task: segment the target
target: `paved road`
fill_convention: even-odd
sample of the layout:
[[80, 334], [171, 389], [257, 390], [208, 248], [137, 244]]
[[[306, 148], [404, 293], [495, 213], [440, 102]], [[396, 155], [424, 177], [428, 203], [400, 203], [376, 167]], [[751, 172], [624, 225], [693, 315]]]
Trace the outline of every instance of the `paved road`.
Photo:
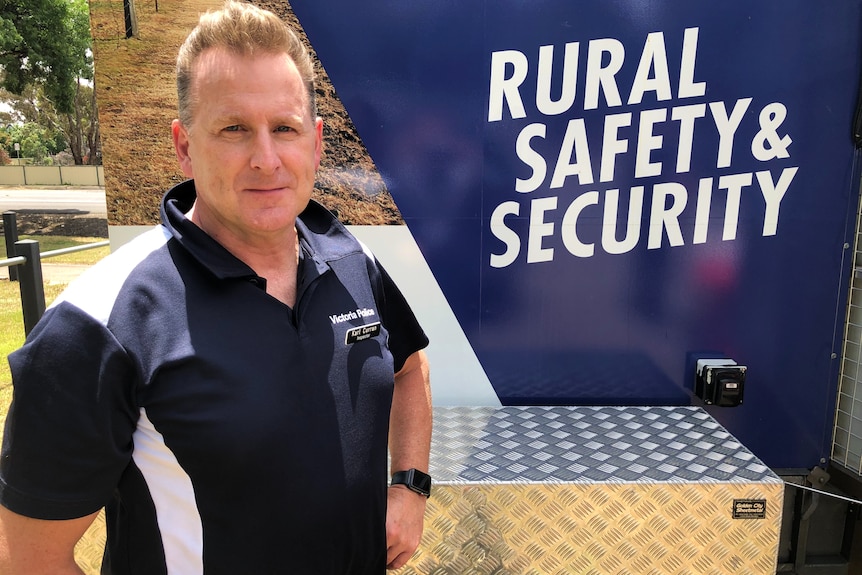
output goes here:
[[57, 212], [84, 214], [88, 213], [97, 216], [106, 216], [105, 192], [103, 188], [39, 187], [18, 188], [2, 186], [0, 190], [0, 212], [12, 210], [24, 211]]
[[[54, 263], [50, 259], [42, 262], [43, 284], [68, 284], [92, 266], [85, 264], [76, 264]], [[9, 267], [0, 267], [0, 280], [9, 280]]]
[[[103, 188], [44, 187], [46, 186], [21, 188], [5, 186], [0, 186], [0, 212], [12, 210], [19, 211], [29, 210], [45, 213], [91, 214], [96, 217], [106, 217], [105, 193]], [[85, 265], [56, 263], [51, 260], [42, 261], [43, 276], [45, 283], [67, 283], [79, 275], [90, 266]], [[8, 268], [4, 267], [0, 269], [0, 279], [8, 279]]]

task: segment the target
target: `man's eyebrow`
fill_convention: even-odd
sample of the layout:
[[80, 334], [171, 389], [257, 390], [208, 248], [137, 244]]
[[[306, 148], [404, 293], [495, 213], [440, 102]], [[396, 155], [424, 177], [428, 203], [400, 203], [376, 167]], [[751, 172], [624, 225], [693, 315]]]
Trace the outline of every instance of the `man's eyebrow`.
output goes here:
[[242, 123], [242, 117], [235, 113], [229, 112], [222, 114], [218, 114], [214, 116], [214, 120], [216, 123], [223, 124], [228, 123], [226, 124]]

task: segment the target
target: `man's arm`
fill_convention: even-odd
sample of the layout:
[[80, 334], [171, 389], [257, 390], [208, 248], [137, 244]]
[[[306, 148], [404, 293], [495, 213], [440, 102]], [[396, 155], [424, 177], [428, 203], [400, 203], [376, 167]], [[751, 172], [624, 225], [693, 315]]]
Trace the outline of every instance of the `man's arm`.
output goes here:
[[25, 517], [0, 506], [0, 575], [83, 575], [83, 571], [77, 565], [74, 559], [74, 548], [99, 513], [72, 520], [42, 520]]
[[[409, 356], [403, 367], [395, 376], [395, 385], [390, 419], [389, 446], [392, 471], [401, 471], [413, 468], [428, 473], [432, 423], [432, 412], [428, 361], [423, 351], [418, 351]], [[387, 534], [387, 566], [391, 569], [396, 569], [404, 565], [412, 556], [419, 544], [421, 539], [426, 501], [425, 497], [412, 491], [401, 485], [389, 487], [386, 528]]]

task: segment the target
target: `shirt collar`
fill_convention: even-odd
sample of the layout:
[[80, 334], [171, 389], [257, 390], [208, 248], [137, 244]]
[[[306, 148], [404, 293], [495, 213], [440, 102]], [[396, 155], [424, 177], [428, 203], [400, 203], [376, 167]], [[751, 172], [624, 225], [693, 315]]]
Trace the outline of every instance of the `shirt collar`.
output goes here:
[[[161, 222], [171, 233], [174, 239], [195, 259], [219, 279], [256, 277], [254, 270], [218, 243], [185, 216], [195, 202], [196, 192], [193, 180], [187, 180], [171, 188], [163, 197], [161, 205]], [[314, 200], [310, 200], [308, 205], [296, 221], [305, 266], [312, 265], [318, 276], [328, 271], [330, 262], [362, 251], [361, 245], [330, 212]]]

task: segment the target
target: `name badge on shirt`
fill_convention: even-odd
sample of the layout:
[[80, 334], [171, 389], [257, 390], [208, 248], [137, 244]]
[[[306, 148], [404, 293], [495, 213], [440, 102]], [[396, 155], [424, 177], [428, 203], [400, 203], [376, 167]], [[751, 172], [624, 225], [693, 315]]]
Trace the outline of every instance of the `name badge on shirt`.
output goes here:
[[372, 338], [380, 334], [381, 330], [381, 322], [376, 322], [371, 324], [361, 326], [347, 330], [346, 335], [345, 344], [348, 345], [361, 341]]

